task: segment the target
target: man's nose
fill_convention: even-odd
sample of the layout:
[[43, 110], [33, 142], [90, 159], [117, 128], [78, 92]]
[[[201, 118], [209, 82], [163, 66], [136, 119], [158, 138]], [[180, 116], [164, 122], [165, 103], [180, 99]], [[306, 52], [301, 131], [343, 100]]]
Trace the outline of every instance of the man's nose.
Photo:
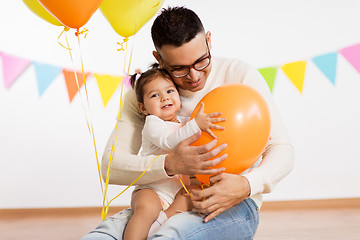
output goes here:
[[194, 69], [195, 68], [190, 68], [188, 76], [191, 80], [198, 80], [198, 77], [199, 79], [201, 73], [199, 73], [201, 72]]

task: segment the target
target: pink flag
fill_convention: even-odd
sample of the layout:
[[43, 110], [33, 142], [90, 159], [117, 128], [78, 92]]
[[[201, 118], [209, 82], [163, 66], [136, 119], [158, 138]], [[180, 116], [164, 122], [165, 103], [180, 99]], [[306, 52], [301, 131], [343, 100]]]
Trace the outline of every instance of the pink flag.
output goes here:
[[360, 44], [357, 44], [352, 46], [344, 48], [339, 51], [352, 66], [360, 73]]
[[27, 59], [17, 57], [3, 53], [0, 53], [2, 60], [3, 71], [4, 83], [5, 88], [9, 88], [10, 86], [20, 75], [28, 66], [31, 62]]
[[123, 81], [123, 82], [125, 89], [127, 89], [131, 87], [130, 78], [130, 76], [124, 76]]

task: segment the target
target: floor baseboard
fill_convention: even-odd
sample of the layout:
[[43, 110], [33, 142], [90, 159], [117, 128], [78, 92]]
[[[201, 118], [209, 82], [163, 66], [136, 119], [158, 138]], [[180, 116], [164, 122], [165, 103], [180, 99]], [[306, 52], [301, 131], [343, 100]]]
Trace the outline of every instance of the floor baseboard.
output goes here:
[[[76, 207], [72, 208], [39, 208], [17, 209], [0, 209], [0, 219], [19, 218], [23, 218], [32, 217], [30, 218], [39, 217], [67, 217], [76, 215], [77, 216], [90, 216], [99, 215], [99, 219], [102, 212], [102, 207]], [[109, 208], [107, 216], [110, 216], [124, 209], [129, 208], [126, 206], [113, 206]]]
[[265, 211], [280, 210], [289, 210], [312, 209], [335, 209], [356, 208], [360, 208], [360, 198], [344, 198], [342, 199], [329, 199], [307, 200], [284, 201], [264, 201], [262, 205], [261, 210]]
[[[330, 199], [308, 200], [282, 201], [266, 201], [262, 203], [261, 211], [295, 210], [308, 209], [335, 209], [356, 208], [360, 208], [360, 198], [345, 198], [343, 199]], [[86, 216], [91, 215], [93, 216], [98, 214], [100, 219], [102, 208], [100, 207], [79, 207], [77, 208], [41, 208], [19, 209], [0, 209], [0, 219], [4, 219], [33, 217], [67, 217], [76, 215], [79, 216]], [[107, 215], [110, 216], [128, 207], [129, 206], [112, 206], [109, 210]]]

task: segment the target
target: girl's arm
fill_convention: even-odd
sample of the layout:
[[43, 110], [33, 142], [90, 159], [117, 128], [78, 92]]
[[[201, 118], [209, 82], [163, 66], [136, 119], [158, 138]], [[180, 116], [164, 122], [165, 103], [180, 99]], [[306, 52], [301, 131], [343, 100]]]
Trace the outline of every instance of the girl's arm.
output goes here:
[[143, 137], [158, 147], [166, 151], [169, 151], [174, 148], [182, 141], [192, 136], [198, 132], [201, 131], [196, 122], [195, 119], [193, 119], [185, 124], [185, 125], [179, 128], [173, 125], [174, 123], [168, 123], [164, 121], [156, 116], [151, 115], [147, 116], [143, 131]]

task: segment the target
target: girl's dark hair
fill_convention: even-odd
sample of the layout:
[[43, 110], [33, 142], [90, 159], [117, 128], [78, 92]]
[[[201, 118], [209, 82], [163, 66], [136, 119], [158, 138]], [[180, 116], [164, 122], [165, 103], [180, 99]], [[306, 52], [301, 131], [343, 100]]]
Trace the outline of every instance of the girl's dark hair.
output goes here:
[[201, 21], [195, 12], [191, 10], [184, 7], [170, 7], [166, 9], [162, 9], [161, 13], [155, 20], [152, 26], [151, 31], [153, 41], [155, 48], [159, 49], [164, 45], [170, 45], [178, 47], [192, 40], [195, 36], [201, 32], [204, 32], [204, 28]]
[[[172, 81], [172, 79], [168, 72], [164, 69], [159, 68], [157, 63], [154, 63], [149, 70], [148, 70], [141, 74], [137, 73], [136, 73], [130, 77], [130, 82], [132, 87], [135, 91], [137, 100], [138, 102], [143, 103], [144, 90], [144, 86], [151, 81], [158, 77], [161, 77], [169, 79], [169, 81]], [[139, 76], [137, 80], [137, 78], [138, 74]]]

